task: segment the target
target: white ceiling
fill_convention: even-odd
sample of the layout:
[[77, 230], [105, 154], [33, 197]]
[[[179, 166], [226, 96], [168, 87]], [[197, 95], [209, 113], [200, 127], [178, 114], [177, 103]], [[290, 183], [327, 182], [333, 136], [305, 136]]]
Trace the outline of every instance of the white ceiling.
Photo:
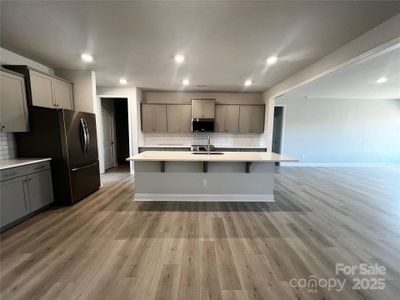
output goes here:
[[[130, 85], [153, 89], [177, 90], [181, 88], [181, 80], [186, 77], [192, 82], [187, 90], [241, 90], [245, 79], [252, 78], [255, 84], [247, 90], [262, 91], [283, 80], [396, 14], [400, 12], [400, 2], [366, 2], [362, 1], [348, 2], [281, 2], [211, 2], [207, 1], [175, 2], [63, 1], [45, 2], [31, 1], [1, 1], [1, 46], [54, 68], [81, 69], [91, 69], [96, 70], [98, 85], [107, 86], [118, 86], [118, 79], [123, 76], [127, 78]], [[82, 51], [89, 51], [94, 55], [95, 61], [92, 65], [84, 65], [79, 58]], [[187, 61], [178, 67], [171, 58], [176, 52], [186, 53]], [[281, 59], [276, 65], [268, 68], [265, 64], [265, 58], [276, 53]], [[207, 85], [207, 88], [197, 88], [196, 84]]]
[[[400, 99], [400, 45], [394, 49], [388, 52], [386, 51], [345, 67], [335, 72], [285, 93], [281, 98], [292, 99], [300, 98], [333, 99]], [[381, 77], [386, 77], [388, 81], [377, 85], [376, 80]]]

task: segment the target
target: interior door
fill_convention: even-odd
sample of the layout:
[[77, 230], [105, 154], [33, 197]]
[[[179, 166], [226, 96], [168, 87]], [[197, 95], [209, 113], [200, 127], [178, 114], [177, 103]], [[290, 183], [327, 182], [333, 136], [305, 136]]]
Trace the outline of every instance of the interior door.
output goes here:
[[112, 114], [109, 112], [103, 109], [102, 114], [103, 135], [104, 159], [104, 163], [105, 169], [113, 168], [114, 164], [114, 150], [113, 143], [114, 145], [113, 129], [113, 125]]
[[273, 132], [273, 139], [272, 152], [279, 153], [281, 153], [281, 142], [282, 136], [283, 116], [283, 107], [275, 107], [274, 110]]

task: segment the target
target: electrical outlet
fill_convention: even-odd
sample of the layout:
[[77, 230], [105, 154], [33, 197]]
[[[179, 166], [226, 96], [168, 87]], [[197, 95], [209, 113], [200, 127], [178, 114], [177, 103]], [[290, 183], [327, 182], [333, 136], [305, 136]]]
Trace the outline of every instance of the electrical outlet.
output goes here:
[[202, 179], [202, 184], [203, 186], [207, 186], [207, 179]]

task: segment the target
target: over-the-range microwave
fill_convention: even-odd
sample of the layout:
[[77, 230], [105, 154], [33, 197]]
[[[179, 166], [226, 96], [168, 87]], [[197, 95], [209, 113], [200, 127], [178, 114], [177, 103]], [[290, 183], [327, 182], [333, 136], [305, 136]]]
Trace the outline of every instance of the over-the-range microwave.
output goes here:
[[192, 132], [214, 132], [214, 119], [197, 118], [193, 118], [192, 121]]

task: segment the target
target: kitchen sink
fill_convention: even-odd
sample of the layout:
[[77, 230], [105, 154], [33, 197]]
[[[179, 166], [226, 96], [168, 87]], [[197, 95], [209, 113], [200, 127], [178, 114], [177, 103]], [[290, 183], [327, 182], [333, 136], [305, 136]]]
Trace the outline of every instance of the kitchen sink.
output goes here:
[[198, 155], [222, 155], [225, 153], [221, 152], [210, 152], [207, 154], [207, 152], [192, 152], [192, 154]]

